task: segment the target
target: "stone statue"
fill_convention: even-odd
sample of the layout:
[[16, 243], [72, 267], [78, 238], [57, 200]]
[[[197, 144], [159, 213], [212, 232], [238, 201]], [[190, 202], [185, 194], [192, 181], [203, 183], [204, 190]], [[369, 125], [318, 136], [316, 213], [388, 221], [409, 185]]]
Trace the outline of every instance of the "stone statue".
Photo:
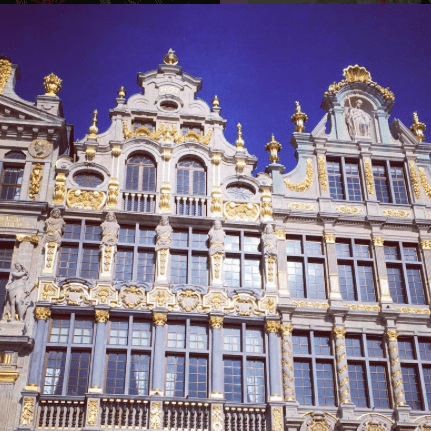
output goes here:
[[116, 246], [118, 243], [118, 235], [120, 227], [118, 223], [114, 212], [108, 212], [106, 216], [105, 221], [101, 224], [102, 232], [102, 240], [100, 244], [110, 246]]
[[277, 254], [277, 241], [276, 234], [275, 234], [273, 226], [271, 224], [267, 224], [262, 235], [263, 250], [265, 257], [272, 256], [276, 256]]
[[350, 99], [348, 99], [350, 107], [345, 107], [345, 118], [351, 138], [358, 137], [371, 137], [371, 116], [361, 108], [363, 103], [361, 99], [355, 101], [355, 107], [350, 106]]
[[54, 243], [60, 245], [64, 229], [65, 223], [58, 208], [54, 208], [51, 212], [50, 216], [45, 222], [46, 227], [46, 231], [43, 237], [43, 244], [50, 243]]
[[172, 235], [173, 229], [169, 224], [169, 220], [168, 216], [162, 216], [161, 220], [156, 228], [156, 242], [155, 251], [166, 249], [169, 249], [172, 243]]
[[216, 220], [213, 225], [208, 234], [210, 243], [209, 255], [212, 256], [218, 253], [225, 254], [225, 246], [224, 242], [225, 240], [226, 234], [222, 228], [221, 220]]
[[9, 309], [12, 320], [16, 320], [16, 315], [18, 315], [18, 320], [23, 321], [27, 309], [30, 303], [25, 299], [30, 293], [28, 282], [29, 274], [22, 264], [16, 263], [15, 266], [15, 271], [11, 273], [11, 281], [8, 282], [6, 286], [6, 305]]

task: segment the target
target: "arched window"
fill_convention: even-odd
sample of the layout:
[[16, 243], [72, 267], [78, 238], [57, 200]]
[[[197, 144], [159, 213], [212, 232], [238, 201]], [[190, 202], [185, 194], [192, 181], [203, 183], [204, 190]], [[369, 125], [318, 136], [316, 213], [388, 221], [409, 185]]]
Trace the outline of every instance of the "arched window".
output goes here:
[[205, 195], [206, 186], [205, 181], [205, 169], [203, 165], [199, 162], [193, 159], [185, 159], [178, 163], [177, 168], [177, 193], [183, 195]]
[[9, 151], [5, 156], [5, 158], [12, 159], [25, 160], [26, 158], [25, 154], [20, 151]]
[[79, 173], [74, 176], [74, 180], [79, 186], [91, 188], [96, 187], [103, 183], [104, 179], [103, 176], [97, 173], [91, 172], [81, 172], [83, 173]]
[[140, 154], [129, 157], [126, 164], [126, 190], [147, 191], [151, 192], [155, 190], [156, 170], [154, 161], [150, 157]]
[[251, 187], [244, 185], [240, 184], [236, 184], [232, 186], [229, 186], [227, 189], [228, 196], [235, 200], [244, 201], [246, 201], [253, 197], [255, 193], [252, 189]]

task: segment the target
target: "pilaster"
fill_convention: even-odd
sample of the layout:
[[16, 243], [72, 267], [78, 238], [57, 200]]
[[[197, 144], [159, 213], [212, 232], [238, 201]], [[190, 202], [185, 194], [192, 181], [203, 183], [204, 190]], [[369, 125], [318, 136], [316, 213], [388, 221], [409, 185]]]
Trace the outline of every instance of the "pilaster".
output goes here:
[[382, 305], [387, 304], [392, 304], [392, 299], [390, 294], [389, 287], [387, 272], [385, 257], [384, 252], [384, 239], [382, 236], [372, 235], [372, 241], [374, 246], [374, 250], [375, 262], [378, 279], [378, 286], [379, 290], [380, 302]]
[[[163, 395], [164, 391], [164, 370], [165, 356], [164, 351], [165, 347], [166, 331], [165, 325], [167, 321], [167, 314], [164, 312], [153, 312], [153, 323], [155, 327], [154, 354], [153, 364], [152, 383], [150, 395]], [[158, 427], [153, 429], [159, 429]]]

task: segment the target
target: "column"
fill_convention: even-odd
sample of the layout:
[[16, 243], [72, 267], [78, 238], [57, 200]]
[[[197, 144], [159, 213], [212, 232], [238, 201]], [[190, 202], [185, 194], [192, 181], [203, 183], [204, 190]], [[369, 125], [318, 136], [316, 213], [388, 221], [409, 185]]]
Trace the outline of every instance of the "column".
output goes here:
[[276, 225], [275, 232], [277, 239], [277, 264], [278, 286], [278, 291], [280, 296], [289, 296], [288, 284], [287, 279], [287, 264], [286, 241], [286, 232], [280, 228], [279, 229]]
[[428, 296], [429, 295], [431, 294], [431, 240], [426, 240], [421, 238], [420, 244], [421, 246], [422, 254], [426, 277], [426, 288], [428, 292]]
[[51, 314], [51, 309], [48, 307], [36, 307], [35, 312], [35, 316], [37, 323], [34, 346], [30, 367], [28, 383], [25, 388], [25, 390], [38, 392], [42, 373], [43, 359], [45, 348], [45, 334], [47, 322]]
[[223, 348], [222, 330], [224, 317], [222, 316], [214, 315], [209, 318], [211, 328], [212, 342], [212, 347], [211, 358], [212, 362], [211, 379], [211, 383], [212, 391], [209, 398], [218, 399], [224, 399], [224, 385]]
[[155, 328], [154, 353], [153, 368], [152, 387], [149, 395], [163, 395], [164, 379], [164, 371], [165, 357], [164, 353], [165, 345], [165, 325], [167, 321], [167, 314], [163, 313], [153, 313], [153, 321]]
[[329, 278], [330, 289], [329, 294], [329, 299], [333, 301], [341, 301], [342, 299], [339, 287], [339, 282], [337, 261], [336, 254], [336, 245], [335, 243], [336, 237], [334, 233], [329, 233], [325, 232], [324, 235], [326, 250], [327, 263]]
[[107, 337], [107, 323], [109, 319], [109, 309], [105, 308], [99, 308], [95, 310], [95, 319], [96, 323], [95, 334], [95, 341], [93, 355], [93, 366], [91, 376], [91, 382], [89, 388], [89, 393], [102, 393], [104, 377], [105, 355], [105, 344]]
[[385, 259], [384, 252], [384, 239], [385, 238], [373, 235], [372, 239], [374, 246], [374, 251], [378, 281], [380, 300], [381, 304], [392, 304], [392, 300], [389, 289], [388, 279]]
[[273, 320], [267, 320], [265, 325], [268, 336], [268, 341], [269, 368], [270, 394], [269, 401], [283, 401], [281, 384], [280, 377], [281, 373], [280, 366], [281, 363], [280, 358], [280, 352], [279, 337], [278, 335], [280, 327], [280, 322]]
[[296, 401], [295, 394], [294, 372], [293, 361], [293, 357], [292, 336], [293, 326], [290, 324], [285, 324], [280, 326], [280, 330], [282, 337], [282, 371], [283, 383], [284, 401]]
[[338, 379], [338, 388], [340, 404], [350, 404], [351, 402], [347, 360], [346, 356], [345, 337], [346, 329], [343, 327], [334, 327], [333, 332], [335, 336], [335, 346], [336, 364]]

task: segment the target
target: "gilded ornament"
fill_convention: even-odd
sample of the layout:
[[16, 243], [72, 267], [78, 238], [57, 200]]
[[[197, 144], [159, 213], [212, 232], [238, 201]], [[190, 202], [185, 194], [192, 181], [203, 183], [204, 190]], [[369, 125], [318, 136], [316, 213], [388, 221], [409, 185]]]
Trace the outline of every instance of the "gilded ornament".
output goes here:
[[95, 319], [96, 323], [106, 323], [109, 319], [109, 310], [101, 309], [96, 309], [95, 312]]
[[178, 304], [181, 308], [183, 310], [187, 312], [190, 312], [195, 310], [198, 306], [200, 302], [200, 294], [192, 290], [188, 289], [188, 290], [183, 291], [178, 294]]
[[269, 160], [273, 163], [277, 163], [280, 159], [277, 154], [281, 151], [282, 147], [280, 143], [275, 140], [274, 134], [271, 134], [271, 138], [270, 142], [266, 143], [265, 150], [270, 153]]
[[117, 204], [118, 204], [119, 188], [119, 183], [118, 179], [114, 177], [110, 179], [108, 187], [107, 206], [107, 208], [116, 208]]
[[111, 147], [111, 151], [113, 156], [115, 157], [119, 157], [121, 155], [122, 151], [122, 147], [118, 144], [113, 144]]
[[43, 159], [50, 155], [52, 151], [52, 145], [49, 141], [41, 139], [34, 139], [29, 145], [28, 150], [30, 155], [35, 158], [39, 159]]
[[275, 232], [277, 239], [282, 240], [286, 240], [286, 232], [282, 230], [275, 229]]
[[160, 208], [163, 213], [166, 213], [170, 211], [170, 194], [171, 190], [170, 185], [168, 182], [164, 182], [161, 187], [161, 191], [159, 205]]
[[29, 425], [33, 422], [34, 418], [34, 416], [35, 398], [31, 397], [24, 397], [23, 402], [23, 406], [20, 418], [19, 424], [25, 426], [25, 425]]
[[306, 174], [305, 179], [301, 182], [294, 184], [292, 184], [286, 177], [284, 181], [286, 186], [289, 190], [290, 190], [298, 192], [303, 192], [309, 189], [313, 182], [313, 170], [312, 159], [307, 159], [306, 162]]
[[35, 311], [35, 316], [36, 320], [47, 320], [50, 318], [51, 314], [51, 309], [48, 307], [36, 307], [34, 313]]
[[117, 93], [119, 98], [122, 99], [124, 99], [126, 95], [125, 87], [121, 86]]
[[293, 325], [289, 324], [284, 324], [280, 326], [280, 332], [282, 336], [288, 336], [292, 334], [293, 330]]
[[222, 195], [221, 188], [218, 186], [214, 186], [211, 195], [211, 203], [210, 210], [213, 216], [221, 216], [222, 214]]
[[383, 247], [384, 245], [384, 239], [383, 237], [373, 236], [372, 235], [372, 240], [375, 247], [379, 246]]
[[390, 329], [386, 330], [386, 334], [385, 334], [388, 341], [388, 342], [393, 341], [395, 341], [396, 343], [399, 334], [397, 330], [388, 330]]
[[92, 124], [89, 128], [89, 133], [88, 138], [95, 138], [97, 137], [98, 129], [97, 125], [98, 117], [98, 111], [96, 110], [94, 110], [93, 115]]
[[266, 262], [268, 267], [268, 280], [270, 283], [274, 283], [275, 281], [275, 270], [277, 259], [276, 261], [276, 256], [269, 256], [266, 258]]
[[222, 431], [224, 427], [223, 428], [222, 408], [221, 406], [216, 404], [212, 406], [212, 431]]
[[244, 170], [246, 166], [246, 160], [242, 158], [237, 158], [236, 161], [236, 170], [238, 174], [243, 174]]
[[142, 288], [135, 286], [129, 286], [122, 289], [121, 294], [121, 299], [123, 303], [129, 308], [136, 308], [144, 302], [145, 298]]
[[96, 399], [89, 400], [88, 405], [87, 421], [87, 425], [96, 425], [97, 423], [98, 414], [99, 408], [98, 400], [97, 399]]
[[420, 243], [423, 250], [431, 250], [431, 240], [421, 240], [421, 242]]
[[284, 430], [282, 408], [280, 407], [273, 407], [272, 410], [272, 431], [282, 431]]
[[366, 422], [363, 428], [363, 431], [386, 431], [386, 427], [382, 422], [374, 421], [370, 421]]
[[[174, 53], [176, 52], [170, 48], [168, 52], [163, 58], [163, 60], [165, 64], [174, 65], [178, 64], [178, 58]], [[155, 428], [157, 427], [153, 427], [151, 428]]]
[[224, 255], [225, 254], [218, 252], [220, 253], [214, 253], [214, 255], [212, 256], [214, 268], [214, 273], [215, 279], [220, 279], [221, 275], [221, 268]]
[[309, 204], [296, 202], [293, 202], [288, 204], [287, 208], [291, 210], [296, 210], [313, 211], [315, 210], [315, 206], [313, 204]]
[[98, 211], [102, 209], [105, 204], [106, 198], [106, 193], [99, 191], [84, 191], [73, 189], [68, 191], [66, 200], [68, 208], [79, 209], [89, 209]]
[[333, 332], [336, 338], [344, 338], [344, 337], [346, 333], [346, 329], [343, 327], [334, 327], [333, 330]]
[[334, 244], [336, 240], [336, 235], [332, 233], [325, 233], [324, 236], [325, 242], [330, 244]]
[[431, 187], [429, 184], [427, 177], [425, 173], [425, 169], [422, 167], [418, 167], [419, 170], [421, 182], [423, 189], [428, 197], [431, 197]]
[[214, 329], [221, 329], [223, 325], [223, 316], [210, 316], [209, 320], [211, 328]]
[[426, 126], [424, 123], [420, 122], [418, 116], [417, 112], [413, 112], [413, 121], [414, 121], [410, 129], [416, 136], [420, 144], [424, 139], [425, 135], [424, 134], [425, 129], [426, 131]]
[[273, 220], [273, 216], [272, 197], [269, 187], [264, 187], [262, 191], [261, 200], [261, 215], [262, 221], [271, 221]]
[[56, 181], [54, 191], [54, 196], [53, 205], [62, 205], [66, 196], [66, 177], [65, 173], [59, 172], [56, 176]]
[[346, 303], [342, 305], [346, 307], [347, 307], [351, 310], [363, 311], [367, 311], [380, 312], [380, 306], [376, 305], [372, 305], [354, 304], [348, 304]]
[[346, 214], [361, 214], [363, 211], [363, 209], [359, 207], [343, 205], [339, 206], [337, 206], [335, 210], [337, 213]]
[[31, 173], [30, 177], [29, 192], [29, 198], [33, 200], [35, 200], [36, 196], [39, 194], [41, 185], [42, 177], [42, 164], [38, 163], [34, 164], [33, 164]]
[[430, 309], [429, 308], [425, 308], [405, 307], [393, 307], [396, 309], [402, 312], [402, 313], [419, 314], [425, 314], [430, 315], [431, 313]]
[[295, 107], [295, 112], [296, 113], [291, 116], [291, 122], [295, 124], [296, 124], [295, 129], [296, 132], [302, 132], [306, 129], [305, 128], [304, 124], [308, 121], [308, 116], [304, 113], [301, 111], [301, 107], [299, 101], [295, 101], [296, 109]]
[[153, 316], [153, 321], [155, 326], [163, 326], [166, 324], [167, 320], [167, 314], [161, 313], [154, 313]]
[[242, 137], [242, 127], [241, 123], [238, 123], [237, 126], [237, 138], [235, 143], [237, 151], [239, 152], [243, 152], [246, 150], [244, 149], [245, 143]]
[[395, 210], [390, 209], [386, 210], [383, 210], [383, 214], [384, 214], [390, 217], [400, 217], [405, 218], [410, 217], [411, 213], [410, 211], [400, 210]]
[[318, 414], [317, 411], [314, 415], [313, 419], [308, 425], [308, 431], [330, 431], [330, 427], [328, 421], [324, 418], [323, 414]]
[[37, 235], [28, 235], [16, 234], [16, 240], [19, 242], [29, 242], [36, 246], [38, 245], [39, 241], [39, 239]]
[[278, 321], [270, 320], [266, 320], [265, 323], [265, 328], [268, 333], [278, 333], [278, 332], [280, 328], [280, 322]]
[[172, 149], [170, 148], [164, 148], [162, 154], [163, 159], [165, 162], [169, 162], [171, 160], [172, 156]]
[[324, 302], [322, 303], [315, 302], [297, 301], [292, 301], [291, 303], [294, 305], [298, 306], [296, 307], [313, 308], [322, 308], [327, 309], [329, 308], [329, 304]]
[[62, 87], [62, 83], [63, 81], [57, 76], [53, 73], [49, 75], [44, 77], [44, 81], [43, 85], [45, 90], [45, 95], [48, 96], [57, 96], [57, 95], [60, 91]]
[[220, 104], [220, 102], [216, 94], [212, 100], [212, 107], [215, 108], [219, 108]]
[[157, 304], [157, 306], [162, 307], [168, 302], [170, 298], [165, 291], [159, 290], [158, 290], [153, 294], [151, 296], [151, 300], [156, 302]]
[[411, 180], [413, 189], [416, 199], [420, 199], [420, 187], [419, 180], [414, 161], [410, 160], [412, 161], [409, 161], [410, 175]]
[[212, 163], [217, 166], [220, 165], [222, 158], [222, 154], [220, 153], [213, 153], [213, 154], [211, 158]]
[[0, 93], [1, 95], [7, 82], [12, 73], [12, 69], [11, 62], [4, 56], [0, 56]]
[[250, 221], [254, 222], [258, 220], [259, 216], [259, 205], [250, 203], [244, 203], [228, 202], [224, 204], [224, 214], [227, 219], [237, 221]]
[[0, 384], [3, 383], [15, 383], [19, 376], [19, 372], [17, 371], [4, 370], [0, 370]]
[[96, 148], [93, 146], [88, 146], [87, 144], [85, 153], [86, 161], [89, 162], [93, 162], [96, 154]]
[[356, 82], [370, 83], [372, 81], [370, 73], [367, 71], [365, 67], [361, 67], [356, 64], [355, 66], [349, 66], [343, 70], [343, 73], [347, 82], [351, 83]]
[[325, 156], [323, 155], [319, 155], [318, 158], [318, 165], [319, 181], [321, 186], [321, 190], [323, 191], [327, 191], [328, 183], [327, 171], [326, 167]]
[[367, 189], [368, 194], [371, 195], [375, 194], [375, 186], [371, 163], [370, 159], [366, 159], [364, 160], [365, 168], [365, 177]]
[[276, 302], [274, 298], [269, 296], [264, 299], [260, 301], [260, 304], [262, 309], [267, 311], [267, 314], [276, 314]]
[[166, 269], [167, 259], [169, 251], [168, 249], [162, 249], [158, 251], [158, 254], [160, 258], [160, 274], [161, 276], [165, 276], [166, 274]]

